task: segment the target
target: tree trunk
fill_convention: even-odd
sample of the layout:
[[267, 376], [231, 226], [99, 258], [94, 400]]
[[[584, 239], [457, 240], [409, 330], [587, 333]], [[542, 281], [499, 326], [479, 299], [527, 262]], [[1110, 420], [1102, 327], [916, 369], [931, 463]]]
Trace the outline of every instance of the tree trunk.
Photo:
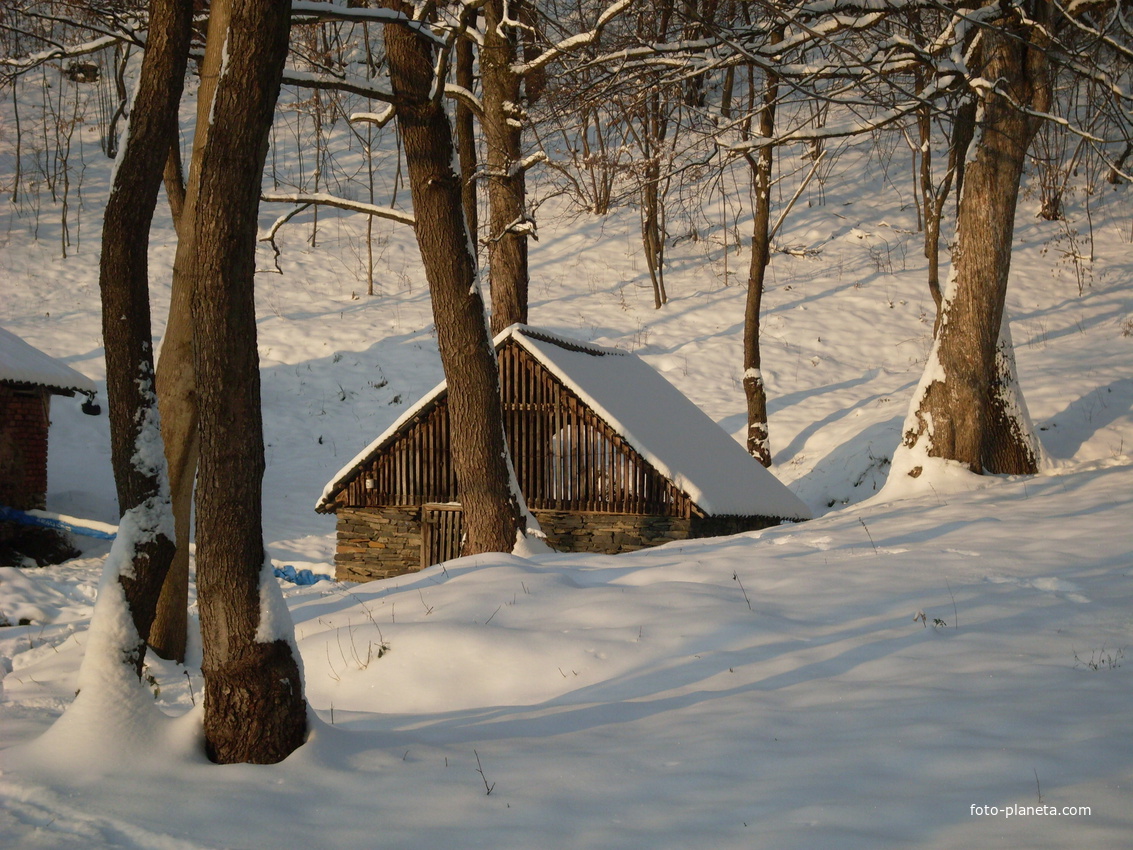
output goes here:
[[[982, 31], [983, 79], [997, 81], [1007, 92], [981, 90], [976, 132], [969, 155], [959, 209], [951, 278], [943, 300], [939, 329], [926, 369], [905, 424], [903, 445], [911, 454], [902, 464], [909, 475], [917, 478], [923, 469], [917, 458], [926, 456], [958, 461], [976, 473], [999, 470], [986, 466], [988, 460], [1007, 455], [1019, 458], [1021, 452], [999, 446], [1000, 441], [1017, 439], [1026, 427], [992, 426], [992, 389], [1010, 265], [1016, 203], [1026, 154], [1037, 124], [1011, 102], [1044, 109], [1050, 86], [1047, 55], [1004, 26]], [[1001, 413], [1012, 414], [1010, 405], [999, 405]], [[1038, 471], [1034, 462], [1024, 471]]]
[[[769, 467], [772, 461], [768, 425], [766, 390], [761, 371], [760, 318], [766, 268], [770, 259], [770, 225], [772, 170], [775, 149], [769, 144], [760, 148], [756, 157], [746, 157], [751, 169], [755, 198], [753, 220], [753, 231], [744, 324], [744, 364], [743, 383], [747, 405], [747, 451], [765, 467]], [[768, 73], [764, 88], [762, 107], [759, 114], [759, 134], [764, 138], [771, 138], [774, 132], [778, 82], [777, 74]], [[776, 32], [773, 42], [778, 42], [782, 36]]]
[[[195, 221], [202, 156], [209, 133], [214, 98], [222, 62], [222, 51], [208, 49], [201, 63], [196, 128], [191, 156], [189, 182], [182, 194], [169, 185], [179, 178], [172, 167], [174, 160], [172, 148], [166, 166], [167, 195], [180, 201], [174, 209], [178, 240], [174, 263], [170, 308], [157, 368], [157, 389], [162, 418], [162, 428], [178, 546], [162, 591], [156, 619], [149, 633], [149, 645], [161, 657], [184, 663], [187, 639], [187, 608], [193, 491], [199, 453], [198, 403], [193, 353], [192, 289], [197, 259]], [[212, 0], [206, 43], [223, 43], [232, 10], [229, 0]]]
[[517, 54], [514, 28], [504, 24], [504, 0], [487, 0], [484, 6], [485, 34], [480, 56], [484, 108], [483, 125], [486, 146], [489, 212], [488, 257], [492, 306], [491, 328], [494, 335], [516, 322], [526, 323], [528, 314], [528, 253], [527, 234], [530, 224], [525, 205], [525, 175], [520, 167], [522, 121], [520, 79], [511, 69]]
[[660, 168], [656, 160], [651, 160], [645, 165], [643, 180], [641, 187], [641, 227], [643, 246], [654, 295], [655, 309], [659, 309], [667, 303], [667, 294], [664, 282], [664, 227], [662, 223], [663, 209], [660, 188]]
[[[439, 349], [448, 386], [453, 460], [464, 517], [465, 540], [462, 554], [512, 550], [522, 523], [518, 502], [510, 486], [507, 445], [504, 438], [497, 368], [488, 332], [475, 264], [462, 211], [460, 177], [453, 172], [452, 130], [440, 104], [428, 98], [433, 79], [433, 49], [431, 43], [398, 24], [385, 24], [384, 33], [392, 87], [398, 103], [397, 120], [405, 151], [416, 223], [415, 231], [430, 288]], [[408, 7], [394, 0], [387, 0], [387, 7], [407, 12]]]
[[116, 166], [104, 216], [99, 282], [101, 291], [112, 458], [120, 513], [123, 517], [119, 534], [128, 539], [130, 565], [119, 564], [119, 577], [136, 631], [136, 646], [122, 649], [140, 677], [145, 647], [143, 637], [149, 633], [161, 589], [175, 549], [164, 460], [162, 453], [155, 391], [149, 297], [148, 260], [149, 234], [165, 161], [174, 134], [187, 61], [192, 7], [188, 0], [151, 0], [149, 38], [124, 144]]
[[302, 744], [306, 733], [306, 708], [301, 677], [291, 640], [291, 629], [276, 585], [266, 564], [261, 522], [262, 482], [264, 461], [254, 297], [255, 251], [259, 197], [270, 128], [288, 46], [290, 5], [276, 0], [231, 0], [231, 19], [224, 38], [209, 41], [208, 50], [226, 56], [212, 109], [213, 120], [192, 181], [198, 187], [192, 232], [196, 248], [192, 304], [194, 358], [200, 405], [200, 465], [196, 504], [198, 533], [197, 566], [205, 684], [204, 729], [207, 755], [215, 762], [275, 763]]

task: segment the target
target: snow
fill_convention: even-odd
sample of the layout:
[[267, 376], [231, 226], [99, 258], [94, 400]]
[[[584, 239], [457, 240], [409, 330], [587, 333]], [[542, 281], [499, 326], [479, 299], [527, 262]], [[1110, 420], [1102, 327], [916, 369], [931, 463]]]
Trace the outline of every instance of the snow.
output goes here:
[[29, 344], [13, 333], [0, 326], [0, 381], [14, 383], [39, 385], [58, 391], [94, 392], [96, 388], [92, 380], [60, 360], [50, 356]]
[[[108, 542], [76, 537], [84, 556], [55, 568], [0, 570], [0, 758], [0, 847], [189, 850], [226, 847], [761, 848], [1109, 848], [1125, 846], [1133, 826], [1133, 714], [1128, 710], [1133, 646], [1133, 458], [1133, 309], [1129, 187], [1105, 188], [1089, 199], [1095, 241], [1091, 283], [1079, 294], [1073, 271], [1054, 261], [1061, 226], [1034, 217], [1037, 200], [1022, 199], [1008, 304], [1021, 385], [1051, 465], [1038, 477], [977, 477], [944, 464], [879, 495], [931, 347], [932, 311], [902, 153], [888, 165], [871, 140], [832, 159], [842, 164], [811, 185], [783, 225], [782, 244], [807, 246], [806, 256], [774, 255], [764, 302], [762, 374], [767, 386], [775, 472], [817, 517], [807, 522], [616, 556], [556, 554], [480, 555], [370, 585], [278, 582], [302, 659], [313, 727], [309, 742], [278, 766], [211, 766], [201, 751], [200, 637], [193, 635], [186, 667], [150, 657], [142, 686], [98, 650], [129, 638], [115, 585], [99, 578], [119, 557]], [[282, 273], [257, 278], [266, 451], [264, 530], [269, 558], [317, 575], [333, 572], [334, 520], [311, 510], [324, 481], [442, 379], [423, 276], [409, 229], [390, 225], [380, 246], [379, 296], [360, 298], [363, 216], [327, 212], [311, 249], [307, 216], [280, 232]], [[631, 351], [738, 441], [745, 433], [741, 336], [746, 258], [711, 225], [726, 221], [746, 233], [746, 213], [706, 198], [697, 241], [682, 238], [667, 249], [669, 306], [657, 312], [638, 243], [636, 210], [579, 218], [553, 198], [539, 206], [541, 239], [532, 249], [532, 324], [609, 349]], [[98, 199], [105, 197], [110, 164], [87, 153], [81, 243], [60, 259], [58, 210], [0, 206], [0, 324], [104, 385], [97, 280]], [[90, 520], [116, 522], [106, 420], [60, 404], [53, 411], [48, 510]], [[160, 207], [150, 253], [156, 337], [163, 334], [175, 240], [167, 211]], [[1023, 815], [1012, 807], [1089, 807], [1089, 814]], [[869, 249], [889, 247], [894, 262], [882, 268]], [[689, 223], [674, 212], [668, 226], [675, 236]], [[1072, 196], [1067, 207], [1084, 220], [1083, 197]], [[627, 430], [666, 430], [647, 421]]]

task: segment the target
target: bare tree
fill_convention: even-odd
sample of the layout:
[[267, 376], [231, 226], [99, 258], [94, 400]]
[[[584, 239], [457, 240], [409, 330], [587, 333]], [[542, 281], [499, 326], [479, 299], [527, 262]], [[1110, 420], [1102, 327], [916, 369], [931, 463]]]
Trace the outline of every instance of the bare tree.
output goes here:
[[[747, 451], [765, 467], [769, 467], [772, 461], [768, 423], [766, 390], [761, 370], [760, 324], [765, 275], [771, 252], [771, 192], [775, 147], [768, 143], [755, 153], [745, 152], [745, 157], [750, 167], [754, 200], [752, 240], [744, 323], [743, 383], [747, 405]], [[758, 135], [766, 140], [774, 137], [775, 115], [779, 81], [774, 71], [768, 71], [763, 84], [762, 103], [758, 111]], [[771, 35], [773, 43], [780, 41], [783, 34], [780, 29]], [[753, 83], [750, 88], [754, 98], [756, 89]]]
[[[974, 37], [973, 51], [977, 104], [975, 135], [969, 148], [960, 202], [951, 276], [941, 304], [941, 318], [926, 372], [916, 393], [904, 429], [903, 444], [910, 458], [894, 469], [917, 478], [922, 472], [921, 456], [956, 460], [974, 472], [1035, 473], [1038, 465], [1037, 443], [1013, 383], [1014, 371], [1009, 336], [1001, 341], [1018, 193], [1026, 155], [1040, 120], [1028, 111], [1045, 112], [1051, 104], [1051, 71], [1046, 32], [1051, 20], [1029, 21], [1022, 8], [996, 8]], [[1039, 13], [1049, 13], [1048, 5], [1035, 4]], [[996, 369], [1000, 362], [1010, 363], [1010, 369]]]

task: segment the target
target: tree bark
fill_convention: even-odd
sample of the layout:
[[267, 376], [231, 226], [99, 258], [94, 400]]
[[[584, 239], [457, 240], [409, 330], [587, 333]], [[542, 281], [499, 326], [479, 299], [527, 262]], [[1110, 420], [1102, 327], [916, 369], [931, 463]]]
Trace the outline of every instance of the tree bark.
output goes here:
[[148, 271], [149, 234], [167, 152], [173, 139], [187, 61], [192, 7], [188, 0], [151, 0], [149, 36], [124, 144], [118, 159], [104, 215], [100, 278], [112, 457], [120, 514], [132, 519], [121, 523], [121, 534], [135, 534], [129, 554], [131, 567], [120, 570], [119, 577], [136, 631], [137, 645], [124, 651], [140, 677], [145, 647], [143, 637], [149, 633], [161, 589], [174, 551], [166, 473], [161, 447], [154, 379]]
[[[518, 501], [510, 486], [507, 445], [504, 437], [496, 361], [488, 333], [473, 251], [462, 211], [460, 177], [453, 172], [452, 131], [440, 103], [430, 98], [434, 68], [432, 44], [400, 24], [385, 24], [384, 34], [392, 87], [398, 103], [397, 120], [405, 151], [416, 225], [415, 232], [429, 285], [442, 365], [448, 382], [453, 461], [464, 518], [465, 539], [462, 554], [512, 550], [522, 525]], [[386, 7], [408, 12], [399, 0], [387, 0]]]
[[213, 120], [192, 181], [198, 188], [193, 226], [196, 255], [192, 289], [193, 347], [200, 404], [200, 466], [196, 500], [198, 536], [197, 567], [205, 684], [204, 730], [207, 755], [215, 762], [275, 763], [302, 744], [306, 733], [306, 707], [301, 676], [290, 638], [290, 623], [275, 623], [268, 596], [279, 592], [266, 566], [261, 520], [264, 461], [254, 297], [255, 252], [259, 198], [268, 138], [288, 47], [290, 4], [279, 0], [232, 0], [230, 21], [224, 39], [209, 41], [208, 50], [222, 52], [226, 59], [212, 109]]
[[525, 204], [525, 173], [520, 169], [522, 121], [520, 79], [512, 70], [517, 54], [514, 28], [504, 24], [504, 0], [487, 0], [484, 6], [485, 33], [480, 55], [484, 109], [483, 124], [486, 148], [489, 212], [488, 257], [492, 306], [491, 328], [494, 335], [516, 322], [526, 323], [528, 315], [528, 252], [527, 233], [530, 223]]
[[[992, 426], [996, 415], [1012, 413], [1009, 404], [993, 409], [995, 367], [1010, 266], [1016, 204], [1026, 153], [1036, 129], [1036, 120], [1020, 110], [1016, 104], [1044, 109], [1050, 94], [1049, 64], [1045, 52], [1012, 22], [1004, 20], [1000, 27], [982, 31], [983, 79], [997, 82], [997, 89], [980, 89], [976, 132], [969, 155], [959, 209], [951, 278], [943, 300], [939, 328], [929, 362], [905, 426], [904, 447], [934, 457], [958, 461], [977, 473], [998, 471], [996, 457], [1021, 457], [1021, 452], [1000, 446], [1001, 441], [1016, 439], [1025, 429], [1021, 422], [1016, 427]], [[1016, 471], [1037, 472], [1036, 462], [1015, 467]], [[923, 468], [914, 462], [906, 471], [916, 478]]]
[[185, 203], [185, 183], [179, 145], [176, 135], [171, 142], [163, 173], [163, 180], [175, 230], [179, 232], [181, 228], [181, 218]]
[[[462, 204], [469, 234], [473, 245], [477, 244], [479, 230], [476, 177], [477, 157], [475, 131], [475, 116], [472, 108], [461, 101], [457, 101], [455, 117], [459, 163], [462, 180]], [[473, 40], [468, 37], [461, 37], [455, 45], [457, 84], [471, 92], [474, 85], [474, 61]]]

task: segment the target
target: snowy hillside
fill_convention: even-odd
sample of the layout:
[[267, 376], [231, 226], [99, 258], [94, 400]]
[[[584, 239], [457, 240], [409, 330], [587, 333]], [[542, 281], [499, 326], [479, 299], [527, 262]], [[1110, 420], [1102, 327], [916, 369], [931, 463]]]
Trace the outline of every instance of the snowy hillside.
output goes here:
[[[1044, 476], [946, 481], [929, 497], [876, 500], [931, 341], [933, 311], [912, 201], [899, 188], [908, 169], [863, 145], [799, 202], [779, 239], [764, 305], [764, 356], [775, 472], [819, 517], [806, 523], [627, 555], [476, 556], [385, 583], [286, 586], [315, 720], [311, 742], [278, 767], [211, 766], [199, 751], [200, 653], [186, 668], [151, 660], [155, 701], [113, 728], [67, 728], [39, 739], [72, 702], [106, 543], [84, 541], [84, 558], [41, 571], [0, 568], [0, 842], [16, 848], [406, 847], [1109, 848], [1125, 845], [1133, 825], [1133, 720], [1128, 709], [1133, 655], [1133, 295], [1133, 193], [1107, 185], [1089, 199], [1093, 260], [1074, 267], [1064, 224], [1037, 220], [1030, 196], [1020, 212], [1009, 304], [1023, 390], [1050, 460]], [[265, 247], [257, 286], [267, 464], [264, 517], [268, 553], [279, 564], [331, 574], [335, 520], [312, 510], [328, 479], [441, 378], [426, 286], [409, 229], [379, 226], [377, 295], [364, 295], [362, 220], [322, 212], [316, 248], [306, 218], [282, 231], [279, 266]], [[540, 241], [532, 245], [532, 324], [637, 353], [737, 439], [745, 429], [741, 358], [747, 214], [734, 199], [709, 201], [697, 220], [675, 218], [666, 263], [670, 305], [655, 311], [632, 210], [582, 217], [555, 198], [540, 207]], [[70, 212], [71, 247], [63, 259], [58, 209], [6, 202], [0, 209], [0, 325], [104, 386], [97, 279], [99, 210], [110, 168], [88, 147], [81, 201]], [[52, 409], [49, 510], [104, 522], [117, 520], [106, 418], [82, 416], [77, 401], [57, 398]], [[175, 236], [163, 203], [150, 250], [156, 340], [163, 333]], [[1075, 196], [1068, 205], [1085, 244], [1085, 198]], [[1088, 814], [1034, 814], [1034, 807], [1087, 807]]]

